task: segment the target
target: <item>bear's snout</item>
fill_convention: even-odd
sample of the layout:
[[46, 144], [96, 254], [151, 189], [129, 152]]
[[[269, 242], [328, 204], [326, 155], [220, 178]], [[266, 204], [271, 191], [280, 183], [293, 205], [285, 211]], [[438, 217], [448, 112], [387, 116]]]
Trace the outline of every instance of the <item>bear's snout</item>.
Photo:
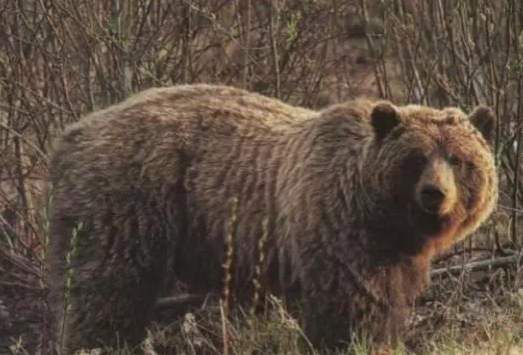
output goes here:
[[420, 198], [421, 206], [426, 212], [433, 213], [437, 214], [440, 210], [440, 208], [445, 199], [445, 192], [441, 190], [438, 186], [431, 184], [426, 184], [421, 190], [420, 194], [421, 194]]
[[430, 161], [420, 178], [416, 191], [416, 200], [421, 209], [427, 213], [441, 215], [451, 213], [455, 206], [457, 199], [457, 191], [455, 181], [454, 172], [451, 166], [442, 157], [436, 157]]

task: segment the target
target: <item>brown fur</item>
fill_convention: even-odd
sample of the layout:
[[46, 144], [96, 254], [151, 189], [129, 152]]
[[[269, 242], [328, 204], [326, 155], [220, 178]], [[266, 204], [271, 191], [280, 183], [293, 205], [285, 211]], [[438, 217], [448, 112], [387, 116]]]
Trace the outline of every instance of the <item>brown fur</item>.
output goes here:
[[[50, 296], [59, 329], [64, 328], [64, 351], [113, 343], [115, 334], [133, 346], [143, 339], [154, 302], [167, 279], [174, 278], [188, 284], [192, 293], [219, 292], [221, 287], [225, 229], [231, 217], [231, 197], [238, 197], [233, 287], [238, 300], [249, 301], [263, 218], [269, 217], [266, 276], [268, 290], [304, 307], [305, 332], [316, 345], [336, 346], [349, 339], [354, 326], [368, 328], [380, 341], [400, 330], [406, 311], [428, 282], [429, 263], [433, 254], [473, 232], [490, 214], [496, 202], [497, 183], [491, 146], [494, 117], [489, 109], [479, 108], [470, 118], [457, 109], [438, 110], [416, 106], [396, 107], [387, 102], [377, 103], [362, 100], [336, 105], [319, 112], [293, 107], [273, 99], [227, 87], [196, 85], [148, 90], [106, 110], [95, 113], [68, 128], [56, 148], [51, 163], [51, 180], [54, 186], [51, 220], [52, 241], [49, 250]], [[79, 232], [71, 290], [71, 308], [63, 325], [63, 282], [66, 266], [64, 256], [70, 249], [72, 229], [81, 220], [84, 228]], [[428, 184], [446, 194], [440, 208], [426, 212], [426, 198], [419, 195]]]

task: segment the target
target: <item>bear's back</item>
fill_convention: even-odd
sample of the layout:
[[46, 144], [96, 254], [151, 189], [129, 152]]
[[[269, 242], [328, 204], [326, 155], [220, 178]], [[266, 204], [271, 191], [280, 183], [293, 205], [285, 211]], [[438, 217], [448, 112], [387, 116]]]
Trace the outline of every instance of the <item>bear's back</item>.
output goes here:
[[[303, 108], [290, 106], [281, 101], [232, 87], [200, 84], [148, 89], [108, 108], [92, 113], [66, 128], [62, 136], [57, 142], [51, 162], [55, 176], [52, 180], [58, 180], [66, 170], [84, 181], [89, 168], [103, 163], [113, 166], [112, 173], [120, 171], [125, 176], [131, 176], [137, 167], [133, 162], [145, 162], [148, 155], [151, 161], [155, 159], [163, 160], [168, 159], [167, 152], [184, 149], [192, 150], [195, 144], [203, 144], [208, 139], [228, 139], [234, 136], [256, 134], [260, 132], [281, 131], [288, 125], [313, 115], [314, 111]], [[75, 166], [75, 161], [83, 161], [82, 166]]]

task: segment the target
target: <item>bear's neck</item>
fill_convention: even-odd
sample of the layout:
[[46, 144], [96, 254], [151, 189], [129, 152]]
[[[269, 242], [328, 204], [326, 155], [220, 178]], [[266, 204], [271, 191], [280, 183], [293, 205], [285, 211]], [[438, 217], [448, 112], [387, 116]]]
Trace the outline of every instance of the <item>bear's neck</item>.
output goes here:
[[321, 127], [316, 126], [316, 122], [310, 121], [295, 131], [290, 139], [286, 138], [286, 144], [280, 147], [286, 153], [281, 155], [277, 184], [276, 196], [280, 220], [284, 223], [282, 227], [286, 234], [294, 234], [299, 241], [321, 242], [325, 245], [337, 245], [341, 247], [353, 247], [354, 242], [360, 237], [360, 230], [364, 222], [370, 219], [372, 211], [368, 207], [367, 194], [362, 194], [361, 177], [361, 158], [365, 153], [366, 142], [363, 138], [356, 139], [346, 133], [338, 134], [339, 130], [324, 132]]

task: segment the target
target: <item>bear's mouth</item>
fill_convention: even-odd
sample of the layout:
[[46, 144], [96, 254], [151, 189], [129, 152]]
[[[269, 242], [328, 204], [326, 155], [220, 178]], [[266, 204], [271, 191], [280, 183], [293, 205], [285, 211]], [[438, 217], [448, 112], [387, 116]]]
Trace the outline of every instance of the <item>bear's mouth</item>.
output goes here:
[[437, 236], [447, 229], [452, 222], [451, 214], [444, 215], [436, 214], [430, 212], [424, 211], [421, 207], [418, 211], [418, 215], [416, 219], [419, 229], [423, 235], [430, 236]]
[[418, 204], [414, 201], [405, 203], [403, 208], [397, 208], [394, 210], [395, 214], [389, 215], [384, 223], [377, 223], [377, 235], [387, 235], [386, 240], [380, 239], [379, 244], [379, 250], [384, 250], [388, 252], [393, 249], [407, 255], [417, 255], [423, 252], [426, 246], [436, 239], [445, 234], [445, 233], [453, 223], [452, 214], [440, 215], [426, 212], [421, 209]]
[[[388, 216], [388, 221], [393, 229], [400, 231], [403, 235], [407, 234], [417, 239], [431, 238], [442, 234], [446, 230], [455, 222], [454, 212], [447, 213], [443, 214], [425, 210], [418, 204], [416, 199], [405, 201], [398, 198], [394, 202], [394, 212]], [[402, 205], [406, 207], [403, 208], [397, 208]]]
[[410, 228], [414, 230], [416, 235], [429, 237], [430, 236], [438, 235], [446, 229], [451, 222], [451, 218], [449, 214], [445, 215], [438, 214], [431, 211], [427, 211], [414, 201], [413, 203], [409, 203], [408, 212], [408, 223]]

